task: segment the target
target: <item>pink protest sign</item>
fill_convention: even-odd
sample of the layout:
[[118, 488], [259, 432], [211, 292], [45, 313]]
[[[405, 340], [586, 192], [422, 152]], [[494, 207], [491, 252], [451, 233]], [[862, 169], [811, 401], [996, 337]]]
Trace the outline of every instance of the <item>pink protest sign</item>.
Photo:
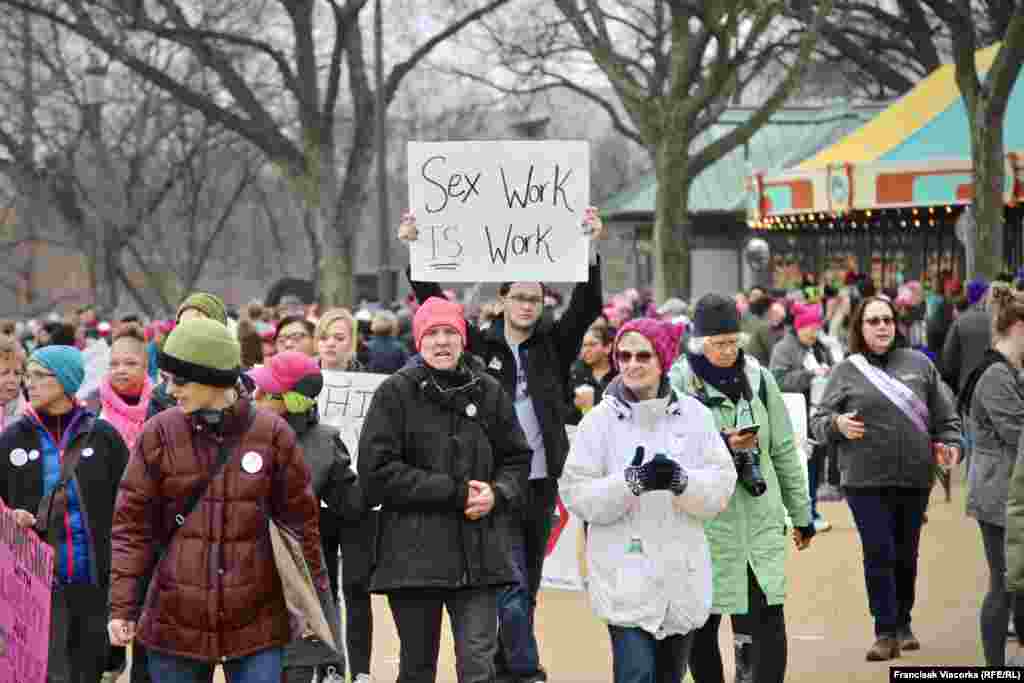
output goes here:
[[11, 683], [46, 683], [50, 614], [50, 599], [53, 574], [53, 549], [32, 531], [19, 528], [16, 524], [12, 511], [0, 505], [0, 681]]

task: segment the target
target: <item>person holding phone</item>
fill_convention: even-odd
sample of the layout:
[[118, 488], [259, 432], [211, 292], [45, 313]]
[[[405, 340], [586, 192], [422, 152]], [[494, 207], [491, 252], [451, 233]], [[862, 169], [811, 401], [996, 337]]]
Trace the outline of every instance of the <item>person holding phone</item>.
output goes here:
[[959, 457], [960, 420], [936, 368], [925, 354], [896, 344], [896, 313], [891, 302], [880, 297], [868, 297], [856, 308], [850, 322], [849, 357], [832, 370], [821, 401], [812, 415], [810, 429], [817, 440], [835, 445], [838, 453], [843, 491], [854, 517], [863, 548], [865, 579], [876, 639], [866, 656], [869, 661], [886, 661], [900, 656], [901, 650], [917, 650], [922, 646], [911, 628], [911, 614], [915, 600], [919, 542], [923, 519], [937, 464], [949, 465]]
[[786, 591], [785, 560], [786, 556], [785, 515], [787, 510], [796, 527], [792, 532], [793, 541], [800, 551], [809, 545], [814, 534], [807, 485], [786, 408], [773, 375], [754, 358], [739, 348], [740, 321], [734, 300], [710, 293], [697, 302], [689, 353], [676, 360], [669, 375], [676, 394], [693, 396], [710, 408], [723, 441], [730, 452], [739, 481], [725, 511], [705, 523], [713, 564], [713, 601], [710, 617], [696, 634], [690, 665], [696, 683], [723, 683], [724, 674], [717, 636], [723, 614], [731, 616], [735, 637], [737, 683], [783, 683], [787, 661], [787, 644], [783, 607]]

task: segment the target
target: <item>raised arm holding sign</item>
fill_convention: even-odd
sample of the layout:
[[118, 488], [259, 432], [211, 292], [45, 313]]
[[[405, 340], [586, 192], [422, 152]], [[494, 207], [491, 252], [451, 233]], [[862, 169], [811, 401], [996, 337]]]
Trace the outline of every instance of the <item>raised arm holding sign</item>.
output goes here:
[[[511, 524], [524, 550], [515, 556], [519, 585], [502, 598], [499, 630], [500, 658], [506, 667], [499, 675], [524, 680], [544, 680], [532, 619], [558, 496], [558, 482], [570, 447], [565, 430], [567, 411], [563, 398], [570, 368], [578, 354], [585, 332], [601, 312], [602, 296], [599, 258], [588, 242], [604, 237], [604, 227], [594, 208], [586, 207], [586, 164], [571, 161], [571, 149], [586, 148], [582, 143], [511, 143], [458, 143], [474, 154], [457, 158], [448, 145], [443, 145], [445, 163], [461, 169], [437, 185], [426, 180], [421, 172], [439, 169], [436, 148], [416, 165], [423, 154], [410, 144], [410, 194], [413, 209], [405, 215], [398, 236], [411, 244], [411, 283], [419, 303], [443, 295], [437, 280], [501, 281], [502, 317], [484, 331], [469, 323], [466, 332], [468, 351], [480, 357], [514, 402], [516, 413], [533, 453], [525, 504]], [[565, 313], [557, 320], [544, 311], [545, 280], [577, 281]], [[453, 272], [433, 267], [431, 259], [449, 256]], [[500, 250], [495, 245], [496, 235], [501, 238]]]

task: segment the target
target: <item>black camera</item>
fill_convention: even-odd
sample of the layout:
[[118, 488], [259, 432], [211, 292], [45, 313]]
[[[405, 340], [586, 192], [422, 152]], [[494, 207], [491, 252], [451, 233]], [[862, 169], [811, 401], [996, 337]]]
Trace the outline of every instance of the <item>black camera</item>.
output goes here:
[[733, 455], [734, 464], [736, 468], [739, 481], [752, 496], [758, 497], [764, 494], [768, 488], [762, 473], [760, 465], [760, 449], [748, 450], [736, 451]]

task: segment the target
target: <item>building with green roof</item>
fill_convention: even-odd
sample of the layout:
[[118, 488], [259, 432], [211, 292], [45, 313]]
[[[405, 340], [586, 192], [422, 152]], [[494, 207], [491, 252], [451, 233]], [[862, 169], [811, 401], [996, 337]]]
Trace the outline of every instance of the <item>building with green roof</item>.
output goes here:
[[[732, 292], [762, 281], [743, 263], [742, 250], [750, 236], [746, 215], [747, 197], [746, 182], [753, 169], [772, 171], [790, 168], [823, 150], [874, 117], [886, 105], [851, 106], [846, 103], [831, 106], [787, 108], [779, 111], [742, 146], [734, 150], [700, 174], [692, 185], [689, 205], [692, 217], [693, 250], [691, 260], [691, 292], [694, 299], [709, 291]], [[652, 233], [658, 184], [653, 172], [603, 203], [601, 210], [612, 240], [606, 253], [604, 278], [607, 291], [618, 291], [628, 287], [647, 288], [653, 281]], [[729, 108], [706, 134], [708, 144], [744, 122], [755, 111], [748, 108]]]

